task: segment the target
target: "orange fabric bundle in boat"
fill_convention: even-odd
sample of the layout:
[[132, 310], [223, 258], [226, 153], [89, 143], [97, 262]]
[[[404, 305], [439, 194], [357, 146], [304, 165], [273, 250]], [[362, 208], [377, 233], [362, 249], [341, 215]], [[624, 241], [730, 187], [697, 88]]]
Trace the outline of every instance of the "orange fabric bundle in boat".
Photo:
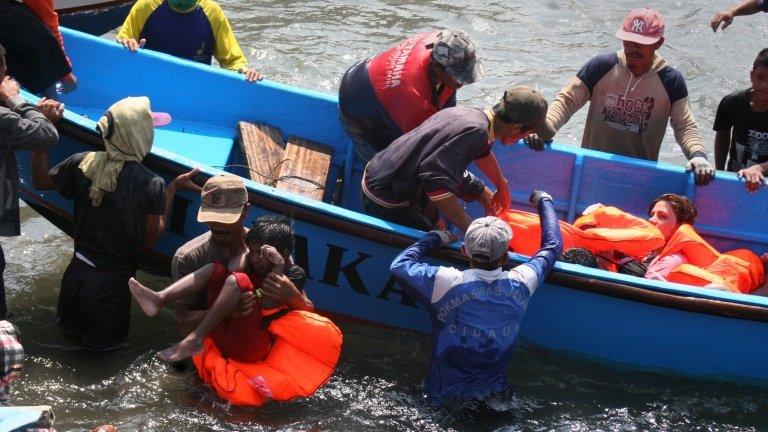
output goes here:
[[[626, 213], [613, 207], [601, 207], [590, 214], [579, 218], [573, 225], [560, 221], [560, 225], [564, 250], [573, 247], [583, 247], [595, 253], [615, 250], [630, 256], [640, 258], [652, 251], [663, 246], [664, 242], [663, 236], [659, 230], [646, 221]], [[499, 213], [498, 217], [507, 222], [513, 230], [513, 236], [510, 242], [510, 250], [527, 255], [533, 255], [540, 247], [541, 230], [538, 215], [532, 213], [514, 210]]]
[[678, 228], [660, 254], [661, 257], [674, 253], [680, 253], [684, 255], [688, 263], [677, 267], [666, 277], [668, 281], [697, 286], [704, 286], [713, 283], [726, 287], [731, 292], [751, 293], [762, 285], [765, 279], [764, 267], [759, 257], [752, 252], [745, 249], [736, 250], [721, 254], [696, 233], [692, 226], [688, 224], [683, 224]]
[[236, 405], [247, 406], [260, 406], [269, 400], [286, 401], [299, 397], [307, 397], [311, 395], [328, 380], [334, 371], [340, 355], [343, 337], [340, 330], [328, 319], [312, 312], [292, 310], [281, 317], [274, 320], [268, 327], [268, 331], [274, 338], [271, 349], [264, 360], [253, 362], [243, 362], [223, 357], [210, 336], [205, 339], [202, 353], [194, 356], [193, 360], [200, 376], [206, 383], [210, 383], [221, 397]]

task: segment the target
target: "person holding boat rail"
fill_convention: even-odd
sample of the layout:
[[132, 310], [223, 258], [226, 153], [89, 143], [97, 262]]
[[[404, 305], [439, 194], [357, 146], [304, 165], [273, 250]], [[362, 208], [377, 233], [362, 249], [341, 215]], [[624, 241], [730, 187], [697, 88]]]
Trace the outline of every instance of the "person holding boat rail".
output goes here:
[[713, 128], [716, 132], [715, 141], [715, 164], [717, 169], [735, 172], [757, 164], [768, 162], [768, 47], [757, 55], [750, 73], [751, 87], [739, 90], [723, 97], [718, 106]]
[[406, 293], [427, 307], [432, 323], [432, 344], [429, 377], [426, 384], [429, 401], [435, 405], [443, 404], [454, 409], [467, 401], [483, 401], [497, 395], [504, 397], [511, 389], [506, 376], [506, 369], [511, 359], [520, 324], [532, 295], [543, 283], [562, 251], [562, 239], [552, 198], [546, 192], [534, 191], [530, 197], [530, 203], [537, 208], [542, 228], [540, 248], [527, 262], [507, 271], [501, 269], [508, 261], [508, 244], [513, 234], [509, 226], [500, 219], [490, 216], [474, 220], [467, 230], [461, 252], [467, 258], [469, 269], [463, 271], [449, 267], [435, 267], [422, 262], [425, 256], [440, 246], [446, 246], [455, 239], [449, 231], [433, 230], [404, 251], [392, 263], [390, 269]]
[[[366, 166], [361, 184], [363, 208], [368, 214], [417, 229], [430, 230], [437, 224], [438, 211], [459, 229], [465, 232], [471, 221], [459, 200], [480, 202], [490, 215], [494, 209], [508, 209], [511, 199], [507, 182], [491, 149], [497, 139], [504, 145], [514, 143], [531, 132], [539, 129], [544, 121], [547, 103], [539, 92], [527, 87], [508, 87], [498, 104], [489, 109], [466, 107], [453, 107], [438, 112], [416, 128], [397, 139], [388, 147], [374, 156]], [[493, 182], [498, 190], [494, 193], [467, 169], [472, 161]]]
[[600, 55], [588, 61], [560, 92], [550, 106], [546, 118], [546, 132], [530, 138], [541, 149], [543, 140], [548, 140], [580, 109], [589, 101], [590, 106], [580, 147], [653, 161], [657, 161], [667, 125], [671, 122], [675, 138], [688, 161], [686, 169], [694, 171], [697, 185], [709, 184], [716, 172], [709, 162], [689, 103], [686, 83], [681, 73], [669, 65], [657, 52], [664, 42], [665, 23], [662, 16], [655, 10], [644, 8], [630, 11], [616, 35], [623, 43], [623, 50]]
[[180, 175], [166, 187], [164, 180], [141, 163], [151, 148], [154, 135], [149, 99], [145, 97], [130, 97], [113, 104], [97, 123], [106, 151], [77, 153], [65, 159], [49, 171], [47, 151], [34, 151], [32, 157], [32, 185], [39, 190], [58, 190], [63, 197], [74, 200], [74, 255], [62, 278], [57, 311], [59, 325], [67, 336], [80, 347], [95, 350], [113, 349], [125, 342], [129, 328], [131, 298], [127, 282], [137, 271], [140, 244], [153, 244], [165, 231], [167, 217], [175, 192], [181, 189], [200, 190], [191, 180], [197, 174], [197, 170]]
[[357, 62], [347, 70], [342, 79], [339, 90], [340, 119], [343, 127], [352, 140], [357, 157], [364, 163], [403, 134], [415, 128], [436, 112], [456, 105], [456, 91], [461, 87], [475, 82], [484, 76], [484, 69], [476, 54], [476, 48], [466, 31], [446, 30], [418, 34], [375, 56]]
[[144, 48], [161, 52], [185, 59], [210, 65], [214, 57], [222, 68], [245, 74], [248, 82], [255, 82], [262, 79], [262, 74], [250, 67], [233, 33], [230, 25], [220, 6], [212, 0], [138, 0], [133, 6], [120, 29], [116, 40], [129, 50], [135, 52], [140, 48]]
[[[58, 102], [42, 99], [37, 107], [25, 101], [21, 95], [19, 83], [6, 74], [5, 49], [0, 44], [0, 150], [0, 182], [3, 186], [0, 198], [0, 237], [20, 236], [19, 187], [19, 176], [16, 155], [16, 151], [48, 149], [58, 143], [58, 133], [52, 122], [58, 120], [63, 112], [63, 108]], [[0, 320], [7, 317], [7, 307], [3, 274], [6, 265], [4, 252], [0, 244]]]

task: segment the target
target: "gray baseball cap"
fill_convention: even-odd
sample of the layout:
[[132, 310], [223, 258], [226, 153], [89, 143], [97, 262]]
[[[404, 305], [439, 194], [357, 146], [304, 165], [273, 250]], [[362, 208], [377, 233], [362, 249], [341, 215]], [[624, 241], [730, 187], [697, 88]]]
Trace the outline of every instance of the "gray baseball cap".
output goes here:
[[432, 58], [446, 70], [459, 84], [466, 85], [470, 84], [484, 77], [485, 73], [482, 63], [476, 56], [476, 47], [467, 33], [461, 30], [450, 29], [446, 29], [439, 32], [437, 35], [432, 54]]
[[508, 250], [509, 242], [512, 238], [513, 234], [509, 225], [497, 217], [489, 216], [476, 219], [471, 223], [466, 232], [464, 242], [464, 248], [468, 256], [474, 261], [481, 263], [490, 263], [497, 260], [503, 256]]

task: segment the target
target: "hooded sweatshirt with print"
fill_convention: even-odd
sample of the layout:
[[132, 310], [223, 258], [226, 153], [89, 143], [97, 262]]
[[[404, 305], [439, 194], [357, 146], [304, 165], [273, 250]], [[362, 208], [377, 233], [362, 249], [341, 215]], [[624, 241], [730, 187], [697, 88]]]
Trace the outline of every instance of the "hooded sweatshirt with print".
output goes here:
[[670, 121], [677, 141], [688, 160], [697, 155], [706, 158], [706, 153], [689, 103], [687, 86], [681, 73], [667, 64], [661, 56], [656, 54], [651, 68], [638, 78], [627, 68], [625, 54], [623, 50], [596, 56], [585, 64], [567, 86], [563, 88], [549, 108], [546, 119], [548, 126], [557, 132], [585, 103], [590, 102], [581, 147], [637, 158], [657, 161], [668, 120]]

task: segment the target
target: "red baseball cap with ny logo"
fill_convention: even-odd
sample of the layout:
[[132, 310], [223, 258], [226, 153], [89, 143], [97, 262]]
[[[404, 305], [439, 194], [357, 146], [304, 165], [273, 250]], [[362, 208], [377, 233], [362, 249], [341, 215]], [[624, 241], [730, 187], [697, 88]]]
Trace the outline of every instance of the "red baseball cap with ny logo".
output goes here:
[[616, 33], [616, 37], [622, 40], [647, 45], [656, 44], [663, 36], [665, 27], [664, 20], [660, 13], [650, 8], [634, 9], [625, 17], [621, 27]]

